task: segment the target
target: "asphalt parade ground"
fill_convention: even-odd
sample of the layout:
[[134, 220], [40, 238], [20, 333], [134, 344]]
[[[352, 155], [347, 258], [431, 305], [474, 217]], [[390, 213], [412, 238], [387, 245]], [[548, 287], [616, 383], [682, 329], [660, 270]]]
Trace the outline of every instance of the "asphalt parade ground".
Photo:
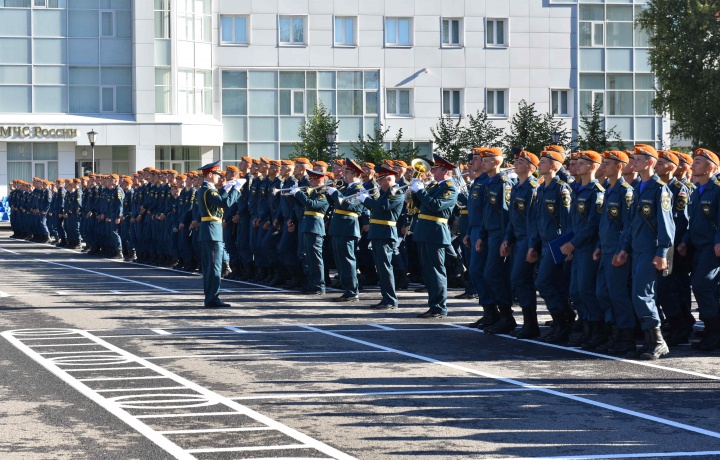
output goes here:
[[[74, 251], [10, 239], [6, 230], [0, 233], [0, 459], [171, 459], [328, 458], [344, 459], [537, 458], [590, 459], [679, 458], [720, 459], [720, 354], [702, 355], [686, 346], [672, 349], [669, 356], [656, 362], [640, 362], [505, 336], [491, 336], [464, 326], [478, 318], [476, 301], [450, 299], [447, 319], [415, 319], [425, 309], [426, 293], [400, 291], [400, 309], [381, 313], [367, 308], [381, 299], [376, 287], [363, 292], [359, 304], [336, 304], [330, 301], [338, 292], [310, 298], [286, 290], [224, 280], [222, 298], [234, 305], [226, 309], [202, 309], [202, 277], [165, 269], [96, 258]], [[549, 318], [542, 304], [541, 322]]]

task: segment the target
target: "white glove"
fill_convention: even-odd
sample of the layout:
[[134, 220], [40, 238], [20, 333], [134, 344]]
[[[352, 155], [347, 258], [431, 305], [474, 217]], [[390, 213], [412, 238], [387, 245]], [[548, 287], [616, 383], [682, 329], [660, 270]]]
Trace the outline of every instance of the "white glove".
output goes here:
[[409, 186], [409, 187], [412, 192], [416, 192], [422, 189], [424, 189], [425, 186], [423, 182], [419, 180], [413, 180]]
[[362, 204], [369, 196], [367, 190], [363, 190], [358, 194], [357, 198]]
[[231, 181], [226, 182], [224, 186], [224, 190], [227, 192], [229, 192], [231, 188], [233, 188], [236, 182], [235, 180], [231, 180]]
[[301, 191], [297, 185], [293, 185], [290, 190], [290, 194], [293, 195], [295, 195]]
[[337, 193], [337, 189], [333, 187], [329, 186], [327, 187], [326, 188], [326, 193], [329, 195], [333, 195], [336, 191]]
[[234, 186], [235, 189], [239, 192], [240, 192], [242, 188], [247, 181], [247, 180], [243, 178], [244, 179], [239, 179], [234, 182], [236, 182]]

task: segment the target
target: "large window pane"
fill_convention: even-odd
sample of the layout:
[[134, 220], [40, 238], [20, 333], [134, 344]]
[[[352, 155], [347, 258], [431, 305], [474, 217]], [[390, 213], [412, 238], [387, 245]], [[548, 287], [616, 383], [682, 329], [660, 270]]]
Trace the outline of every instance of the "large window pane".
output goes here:
[[99, 113], [100, 109], [99, 100], [99, 90], [97, 86], [71, 86], [69, 90], [70, 110], [71, 113]]
[[34, 111], [38, 113], [67, 113], [67, 87], [36, 86], [34, 89]]
[[635, 52], [635, 70], [641, 72], [649, 72], [652, 70], [648, 60], [649, 58], [649, 51], [646, 49], [636, 49]]
[[588, 22], [580, 22], [579, 27], [579, 46], [592, 46], [592, 23]]
[[609, 115], [633, 115], [633, 92], [629, 91], [606, 91], [607, 107], [606, 113]]
[[76, 10], [70, 9], [68, 12], [68, 37], [99, 37], [99, 16], [97, 10]]
[[319, 101], [323, 103], [323, 104], [330, 113], [334, 115], [336, 113], [335, 104], [335, 95], [336, 95], [335, 91], [319, 91], [318, 94]]
[[62, 10], [43, 10], [39, 9], [33, 11], [33, 36], [52, 36], [59, 37], [66, 36], [66, 12]]
[[305, 82], [304, 80], [305, 76], [303, 71], [281, 71], [279, 76], [280, 78], [280, 88], [294, 88], [301, 89], [305, 87]]
[[362, 91], [338, 91], [338, 115], [362, 115]]
[[363, 74], [361, 71], [349, 72], [341, 72], [343, 71], [337, 73], [337, 89], [362, 89], [363, 87], [362, 78]]
[[29, 162], [8, 162], [7, 167], [8, 177], [16, 179], [23, 180], [27, 182], [31, 182], [32, 176], [32, 162], [28, 161]]
[[655, 113], [652, 107], [652, 103], [654, 99], [654, 92], [646, 91], [637, 91], [635, 94], [635, 115], [654, 115]]
[[30, 66], [0, 66], [0, 84], [4, 85], [11, 84], [31, 84]]
[[633, 21], [633, 6], [617, 5], [607, 5], [607, 21]]
[[132, 86], [116, 86], [116, 107], [115, 109], [117, 113], [133, 113], [132, 98]]
[[365, 101], [366, 99], [365, 113], [370, 114], [378, 114], [378, 92], [366, 92]]
[[580, 77], [580, 89], [593, 89], [604, 90], [605, 80], [603, 75], [581, 74]]
[[32, 160], [32, 144], [27, 142], [8, 142], [7, 145], [7, 161], [19, 161]]
[[581, 71], [604, 71], [604, 49], [582, 48], [580, 51], [580, 67]]
[[63, 39], [33, 39], [34, 49], [34, 55], [33, 59], [36, 64], [66, 64], [66, 41]]
[[631, 74], [607, 74], [607, 89], [624, 89], [633, 90], [633, 78]]
[[30, 64], [30, 40], [21, 38], [0, 38], [0, 62], [4, 64]]
[[252, 117], [249, 119], [250, 125], [249, 136], [251, 141], [276, 141], [278, 134], [278, 118], [262, 118]]
[[222, 84], [223, 88], [247, 88], [247, 72], [243, 71], [223, 71], [222, 76]]
[[291, 39], [291, 18], [287, 17], [281, 17], [279, 21], [279, 38], [280, 42], [289, 43]]
[[379, 89], [379, 73], [376, 71], [366, 71], [364, 74], [364, 83], [366, 89]]
[[398, 19], [398, 45], [409, 45], [411, 41], [410, 38], [411, 33], [410, 30], [410, 20], [406, 18]]
[[580, 5], [580, 20], [603, 21], [605, 20], [604, 11], [604, 5]]
[[0, 86], [0, 112], [13, 113], [29, 113], [31, 110], [31, 91], [29, 86]]
[[245, 90], [223, 90], [222, 95], [223, 115], [243, 115], [247, 114], [247, 94]]
[[629, 47], [633, 46], [633, 23], [618, 23], [608, 22], [606, 30], [607, 38], [607, 46], [613, 47], [618, 46]]
[[72, 85], [98, 85], [100, 81], [99, 78], [99, 72], [97, 68], [89, 67], [70, 67], [69, 71], [70, 83]]
[[278, 115], [277, 98], [277, 91], [257, 90], [251, 90], [248, 95], [249, 103], [249, 111], [250, 115]]
[[335, 89], [335, 72], [318, 72], [318, 87], [321, 89]]
[[35, 161], [58, 161], [58, 147], [57, 143], [33, 143], [33, 152], [32, 156]]
[[34, 80], [35, 84], [66, 84], [66, 67], [60, 67], [40, 66], [38, 67], [34, 67]]
[[386, 19], [386, 43], [391, 44], [397, 44], [397, 19]]
[[607, 70], [612, 71], [632, 71], [632, 49], [607, 49]]
[[2, 9], [0, 12], [0, 33], [4, 36], [30, 36], [30, 11]]
[[251, 71], [247, 73], [249, 78], [248, 87], [251, 88], [256, 89], [265, 88], [277, 88], [277, 72], [257, 71]]
[[654, 78], [652, 74], [639, 74], [635, 76], [635, 90], [644, 89], [655, 89], [655, 85]]

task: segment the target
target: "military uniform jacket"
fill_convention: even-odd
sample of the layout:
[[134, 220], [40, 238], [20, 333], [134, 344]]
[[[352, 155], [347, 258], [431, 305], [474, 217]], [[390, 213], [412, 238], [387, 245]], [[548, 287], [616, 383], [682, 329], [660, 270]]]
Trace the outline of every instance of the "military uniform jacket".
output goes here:
[[39, 209], [41, 213], [45, 213], [49, 212], [52, 201], [53, 193], [48, 189], [44, 190], [40, 190], [38, 202], [37, 209]]
[[597, 245], [600, 218], [602, 214], [602, 208], [604, 201], [604, 196], [605, 190], [595, 178], [587, 185], [583, 186], [580, 182], [576, 182], [575, 193], [570, 215], [571, 221], [571, 226], [574, 236], [570, 242], [577, 249], [589, 249], [594, 250]]
[[[294, 205], [294, 212], [293, 221], [299, 226], [298, 230], [302, 232], [300, 224], [303, 220], [304, 216], [305, 206], [294, 196], [290, 195], [295, 204]], [[306, 175], [296, 182], [298, 187], [305, 187], [309, 186], [309, 181], [307, 175]]]
[[134, 198], [134, 190], [130, 187], [127, 192], [123, 192], [122, 210], [122, 214], [124, 218], [129, 220], [132, 216], [132, 205]]
[[198, 241], [223, 241], [222, 217], [224, 213], [223, 209], [232, 205], [239, 198], [239, 192], [232, 187], [228, 193], [223, 189], [218, 191], [211, 183], [204, 182], [196, 195], [199, 221], [199, 230]]
[[549, 184], [544, 184], [537, 189], [537, 199], [530, 218], [528, 227], [529, 247], [537, 249], [569, 231], [570, 219], [570, 210], [572, 199], [570, 186], [556, 176]]
[[53, 201], [54, 213], [57, 213], [58, 216], [66, 214], [65, 205], [66, 198], [67, 192], [64, 187], [60, 187], [53, 197]]
[[665, 258], [670, 247], [672, 247], [674, 241], [675, 225], [672, 213], [672, 195], [666, 184], [655, 174], [647, 183], [638, 185], [636, 202], [631, 211], [629, 231], [625, 232], [622, 245], [622, 249], [627, 252], [653, 253], [657, 256]]
[[123, 214], [123, 209], [124, 193], [121, 188], [118, 186], [112, 189], [108, 189], [108, 200], [109, 202], [108, 209], [105, 214], [107, 218], [114, 220], [122, 216]]
[[467, 194], [463, 193], [458, 193], [458, 197], [457, 204], [455, 209], [458, 215], [458, 234], [462, 236], [466, 234], [468, 227], [469, 221], [468, 212], [467, 206], [469, 198]]
[[451, 241], [450, 229], [447, 222], [457, 202], [457, 192], [451, 180], [445, 180], [441, 182], [435, 182], [415, 193], [414, 198], [419, 201], [419, 213], [417, 217], [417, 223], [414, 230], [413, 241], [418, 242], [431, 243], [441, 245], [449, 245]]
[[252, 219], [259, 217], [259, 202], [261, 198], [260, 190], [263, 184], [264, 179], [259, 177], [254, 179], [250, 188], [250, 195], [248, 201], [248, 210]]
[[478, 227], [482, 226], [483, 215], [485, 195], [484, 189], [490, 178], [484, 173], [474, 180], [469, 189], [469, 195], [467, 207], [468, 211], [468, 227], [466, 233], [469, 236], [472, 229]]
[[512, 189], [517, 180], [510, 179], [504, 172], [502, 172], [488, 179], [484, 189], [485, 196], [483, 206], [483, 218], [480, 227], [480, 238], [485, 240], [490, 231], [497, 231], [502, 232], [506, 230]]
[[510, 201], [507, 226], [504, 239], [510, 243], [527, 238], [528, 234], [529, 217], [530, 217], [536, 204], [537, 192], [539, 185], [532, 176], [522, 183], [518, 183], [513, 186], [510, 195]]
[[688, 205], [689, 219], [689, 230], [685, 232], [682, 240], [686, 245], [697, 248], [705, 248], [712, 247], [716, 244], [720, 243], [720, 182], [715, 178], [711, 178], [709, 182], [703, 186], [697, 186], [690, 196]]
[[269, 183], [268, 188], [266, 194], [266, 199], [267, 203], [270, 213], [270, 218], [271, 222], [281, 217], [281, 197], [279, 193], [274, 195], [272, 193], [272, 188], [282, 188], [282, 180], [278, 175], [273, 181]]
[[689, 197], [691, 194], [691, 189], [682, 182], [673, 177], [667, 184], [673, 196], [673, 207], [672, 211], [675, 224], [675, 230], [674, 241], [681, 242], [688, 227], [688, 214], [687, 205]]
[[597, 247], [601, 249], [602, 254], [608, 255], [617, 253], [620, 249], [624, 231], [630, 227], [630, 213], [635, 201], [635, 192], [631, 185], [621, 177], [612, 188], [607, 189], [605, 193], [599, 225], [599, 239]]
[[329, 203], [324, 193], [318, 190], [314, 190], [307, 194], [302, 191], [295, 195], [297, 201], [304, 207], [303, 217], [300, 223], [299, 229], [300, 233], [311, 233], [325, 237], [325, 229], [324, 218], [329, 207]]
[[[330, 197], [334, 210], [330, 223], [328, 231], [329, 235], [334, 236], [341, 236], [355, 238], [360, 238], [360, 228], [359, 219], [366, 208], [356, 200], [346, 200], [339, 204], [339, 198], [356, 194], [356, 193], [363, 188], [361, 183], [355, 182], [345, 186], [344, 184], [338, 187], [336, 192], [331, 195]], [[344, 213], [351, 213], [355, 215], [348, 215]]]
[[[368, 239], [390, 239], [397, 241], [398, 237], [397, 222], [400, 218], [405, 200], [403, 193], [392, 194], [392, 189], [385, 191], [381, 191], [377, 198], [367, 197], [362, 205], [370, 210], [369, 223], [370, 221], [370, 228], [368, 234]], [[395, 222], [395, 225], [390, 224]]]
[[[362, 184], [365, 189], [369, 191], [374, 189], [377, 187], [377, 183], [374, 178], [373, 180], [367, 181]], [[359, 220], [361, 226], [369, 225], [369, 221], [370, 217], [367, 213], [361, 215]], [[371, 197], [378, 198], [377, 188], [375, 192], [369, 192]]]

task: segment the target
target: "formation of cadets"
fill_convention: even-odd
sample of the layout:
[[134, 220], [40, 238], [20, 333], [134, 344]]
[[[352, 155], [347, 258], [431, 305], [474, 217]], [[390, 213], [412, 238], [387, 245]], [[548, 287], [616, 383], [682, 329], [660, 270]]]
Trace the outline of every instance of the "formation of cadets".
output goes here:
[[[669, 347], [688, 343], [693, 336], [692, 292], [705, 328], [691, 348], [706, 352], [720, 350], [719, 278], [720, 266], [720, 159], [708, 149], [698, 149], [693, 156], [640, 144], [631, 151], [579, 151], [568, 155], [563, 147], [547, 146], [538, 154], [516, 149], [513, 168], [503, 168], [503, 152], [496, 148], [474, 148], [465, 165], [456, 166], [437, 155], [427, 161], [386, 161], [381, 165], [336, 159], [329, 172], [327, 163], [300, 158], [282, 161], [244, 157], [238, 166], [229, 166], [208, 184], [208, 171], [183, 173], [147, 167], [131, 176], [99, 175], [50, 182], [35, 178], [32, 184], [15, 180], [10, 194], [12, 237], [71, 248], [101, 256], [191, 271], [200, 269], [203, 222], [221, 223], [222, 277], [297, 290], [306, 295], [324, 295], [326, 283], [343, 291], [336, 302], [358, 302], [362, 286], [379, 285], [382, 297], [375, 310], [398, 309], [398, 289], [407, 289], [410, 281], [424, 284], [428, 309], [417, 317], [440, 318], [447, 315], [448, 286], [465, 287], [456, 298], [477, 299], [483, 315], [471, 325], [491, 334], [504, 334], [639, 359], [656, 359], [669, 353]], [[220, 210], [212, 209], [198, 191], [215, 189], [215, 185], [226, 189]], [[537, 297], [542, 297], [553, 320], [542, 334], [537, 316]], [[512, 308], [515, 303], [522, 309], [523, 325], [518, 331]], [[228, 306], [215, 297], [208, 306]], [[329, 269], [337, 269], [337, 279], [330, 280]]]

